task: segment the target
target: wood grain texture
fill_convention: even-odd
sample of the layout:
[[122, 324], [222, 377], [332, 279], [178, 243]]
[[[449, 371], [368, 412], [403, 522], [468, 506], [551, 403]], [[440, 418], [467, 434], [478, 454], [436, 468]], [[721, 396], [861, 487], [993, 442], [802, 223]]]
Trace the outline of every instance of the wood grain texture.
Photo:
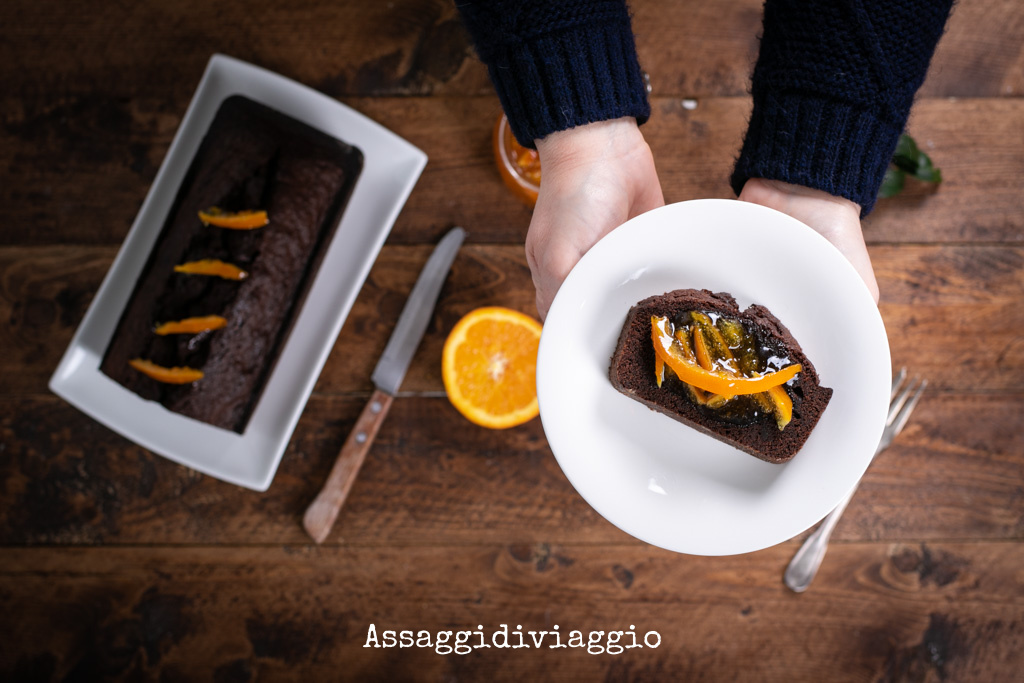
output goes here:
[[[0, 221], [28, 229], [0, 232], [0, 244], [119, 244], [127, 233], [173, 137], [185, 105], [175, 110], [154, 99], [111, 100], [97, 96], [74, 98], [37, 110], [17, 99], [0, 95], [0, 106], [9, 134], [0, 136], [0, 155], [11, 161], [0, 168]], [[1020, 212], [1019, 179], [1024, 176], [1024, 99], [1010, 99], [922, 100], [917, 103], [908, 128], [942, 170], [945, 182], [938, 188], [911, 182], [903, 195], [881, 202], [864, 224], [868, 242], [1024, 242], [1024, 212]], [[430, 160], [389, 237], [389, 243], [435, 243], [451, 224], [466, 226], [470, 243], [523, 243], [531, 214], [503, 185], [494, 164], [490, 143], [492, 126], [501, 111], [496, 97], [469, 98], [357, 98], [344, 101], [426, 151]], [[745, 129], [750, 103], [743, 97], [700, 99], [695, 110], [685, 110], [679, 98], [654, 98], [654, 114], [643, 130], [653, 150], [665, 196], [669, 202], [708, 197], [734, 197], [727, 180]]]
[[[314, 396], [308, 403], [270, 490], [262, 495], [217, 481], [153, 455], [102, 427], [55, 397], [0, 399], [0, 435], [4, 448], [0, 464], [0, 545], [189, 544], [309, 543], [301, 525], [302, 513], [318, 492], [366, 398]], [[468, 424], [444, 398], [399, 397], [385, 422], [326, 544], [388, 547], [512, 542], [627, 543], [630, 538], [600, 517], [571, 487], [551, 453], [538, 419], [516, 429], [496, 432]], [[833, 537], [839, 541], [992, 540], [1024, 540], [1024, 496], [1020, 474], [1024, 469], [1024, 433], [1019, 428], [1024, 395], [926, 394], [904, 433], [874, 462]]]
[[336, 519], [346, 500], [378, 432], [388, 413], [394, 397], [379, 389], [375, 389], [363, 410], [353, 425], [320, 491], [306, 510], [303, 517], [303, 527], [316, 543], [323, 543], [331, 532]]
[[[881, 310], [889, 336], [894, 367], [906, 365], [929, 378], [933, 391], [976, 392], [1024, 392], [1024, 313], [1019, 304], [1024, 294], [1024, 246], [922, 245], [876, 245], [870, 251], [882, 291]], [[46, 385], [116, 252], [112, 247], [0, 247], [0, 318], [8, 323], [8, 333], [0, 338], [0, 396], [45, 393]], [[443, 288], [437, 308], [402, 385], [402, 393], [441, 395], [440, 356], [445, 337], [460, 317], [481, 305], [504, 305], [536, 316], [533, 288], [522, 245], [469, 244], [462, 249]], [[429, 255], [432, 245], [396, 245], [384, 247], [351, 311], [316, 386], [316, 393], [339, 395], [371, 391], [370, 371], [380, 356], [417, 276]], [[978, 331], [983, 330], [984, 343], [978, 344]]]
[[[669, 3], [647, 0], [630, 2], [641, 65], [650, 74], [654, 94], [686, 97], [731, 96], [747, 94], [749, 76], [757, 56], [763, 1], [755, 0], [700, 2], [696, 0]], [[1024, 91], [1024, 14], [1013, 0], [987, 0], [957, 5], [938, 46], [928, 77], [919, 92], [922, 97], [956, 97], [1020, 96]]]
[[[1024, 15], [1017, 0], [959, 2], [911, 116], [909, 130], [944, 172], [941, 188], [910, 184], [902, 196], [882, 202], [863, 225], [879, 280], [894, 364], [926, 375], [932, 384], [903, 435], [869, 469], [811, 589], [798, 597], [780, 581], [797, 541], [739, 557], [699, 558], [672, 554], [634, 540], [603, 519], [572, 489], [550, 451], [539, 420], [500, 433], [469, 425], [443, 398], [439, 358], [444, 337], [461, 315], [480, 305], [503, 305], [534, 314], [533, 290], [522, 247], [531, 215], [503, 186], [491, 159], [490, 134], [500, 106], [449, 0], [247, 2], [182, 0], [90, 4], [80, 0], [7, 0], [0, 7], [0, 419], [0, 680], [38, 680], [494, 680], [943, 682], [1014, 680], [1024, 668], [1024, 429], [1024, 217], [1020, 190], [1024, 169]], [[363, 287], [267, 493], [254, 493], [199, 474], [137, 447], [50, 394], [45, 386], [106, 273], [158, 170], [211, 53], [230, 54], [296, 79], [363, 112], [426, 151], [431, 159]], [[749, 71], [756, 55], [762, 0], [631, 0], [639, 54], [653, 84], [652, 119], [645, 127], [668, 201], [733, 196], [726, 182], [747, 122]], [[431, 247], [452, 224], [470, 231], [408, 376], [325, 547], [310, 545], [300, 522], [372, 390], [369, 376]], [[380, 630], [538, 629], [658, 631], [662, 646], [594, 656], [579, 649], [481, 649], [464, 656], [423, 649], [363, 648], [371, 622]]]
[[[395, 0], [391, 2], [296, 2], [206, 3], [199, 0], [176, 0], [97, 7], [81, 0], [12, 0], [0, 6], [0, 25], [5, 25], [5, 40], [0, 43], [0, 79], [18, 96], [98, 94], [116, 99], [154, 96], [184, 106], [210, 55], [219, 52], [251, 61], [316, 87], [334, 97], [401, 95], [478, 95], [492, 92], [485, 68], [476, 59], [453, 3], [443, 0]], [[746, 95], [761, 28], [761, 0], [690, 0], [668, 3], [657, 0], [633, 0], [630, 4], [642, 67], [650, 74], [655, 94], [684, 98]], [[924, 97], [985, 97], [1020, 96], [1024, 91], [1024, 19], [1016, 0], [978, 0], [956, 7], [921, 93]]]
[[[868, 681], [997, 680], [1022, 665], [1024, 588], [1019, 570], [1024, 554], [1020, 544], [842, 544], [832, 549], [813, 592], [798, 596], [788, 592], [777, 578], [794, 545], [731, 558], [687, 558], [633, 543], [619, 546], [567, 546], [541, 543], [419, 548], [125, 548], [10, 551], [0, 581], [5, 606], [21, 618], [0, 637], [0, 676], [93, 679], [101, 675], [134, 679], [195, 680], [216, 671], [233, 680], [507, 680]], [[571, 631], [633, 631], [661, 635], [661, 646], [630, 649], [620, 654], [591, 654], [580, 648], [497, 649], [489, 637], [505, 623], [509, 632], [549, 630], [557, 625], [567, 645]], [[439, 655], [432, 649], [366, 648], [370, 623], [378, 629], [430, 631], [481, 630], [493, 646], [463, 655]]]

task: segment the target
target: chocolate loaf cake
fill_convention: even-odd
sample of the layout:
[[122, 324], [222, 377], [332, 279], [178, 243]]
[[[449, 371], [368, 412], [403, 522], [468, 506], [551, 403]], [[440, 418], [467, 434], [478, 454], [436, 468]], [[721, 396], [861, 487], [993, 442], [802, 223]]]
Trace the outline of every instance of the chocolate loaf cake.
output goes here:
[[[340, 220], [363, 162], [360, 150], [247, 98], [235, 95], [223, 101], [190, 166], [153, 249], [136, 284], [101, 362], [101, 372], [145, 399], [158, 401], [170, 411], [242, 434], [259, 399], [270, 372], [318, 266], [323, 245], [328, 241]], [[211, 211], [215, 216], [265, 212], [265, 220], [238, 230], [208, 222]], [[165, 333], [168, 327], [155, 331], [161, 322], [217, 320], [218, 329]], [[224, 265], [216, 272], [190, 271], [185, 265], [212, 262]], [[165, 376], [142, 371], [136, 368], [157, 367]], [[170, 375], [185, 368], [192, 374]]]
[[[704, 290], [679, 290], [642, 300], [630, 309], [611, 360], [610, 379], [617, 390], [657, 411], [770, 463], [784, 463], [801, 449], [831, 399], [832, 389], [821, 386], [816, 370], [788, 329], [763, 306], [753, 305], [741, 312], [732, 295]], [[656, 354], [653, 338], [661, 338], [662, 329], [651, 330], [655, 324], [670, 326], [685, 348], [696, 333], [705, 366], [713, 355], [714, 368], [719, 374], [757, 379], [799, 365], [800, 369], [790, 381], [779, 385], [786, 395], [774, 398], [767, 393], [723, 397], [699, 390], [679, 379], [664, 363], [664, 353]], [[700, 355], [680, 347], [680, 357], [689, 354], [694, 368]], [[727, 341], [733, 348], [715, 353], [713, 347]], [[686, 372], [687, 368], [677, 363], [677, 367]], [[788, 400], [792, 406], [781, 407]]]

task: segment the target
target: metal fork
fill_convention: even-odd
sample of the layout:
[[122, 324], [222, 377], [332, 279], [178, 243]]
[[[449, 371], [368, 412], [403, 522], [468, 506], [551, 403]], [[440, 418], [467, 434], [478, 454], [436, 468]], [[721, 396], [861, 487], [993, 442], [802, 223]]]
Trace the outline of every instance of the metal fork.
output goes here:
[[[784, 575], [784, 583], [792, 590], [799, 593], [806, 590], [814, 578], [826, 552], [829, 539], [838, 521], [856, 491], [857, 484], [828, 515], [817, 529], [808, 537], [792, 559]], [[927, 380], [920, 380], [916, 377], [904, 388], [907, 371], [904, 366], [893, 380], [891, 391], [891, 400], [885, 428], [875, 452], [875, 456], [889, 446], [893, 440], [903, 429], [927, 385]]]

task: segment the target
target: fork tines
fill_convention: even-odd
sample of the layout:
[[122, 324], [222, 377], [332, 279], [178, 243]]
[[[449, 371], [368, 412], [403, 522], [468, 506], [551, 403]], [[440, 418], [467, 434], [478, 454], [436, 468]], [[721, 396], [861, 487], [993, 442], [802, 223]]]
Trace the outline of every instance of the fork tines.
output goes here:
[[893, 431], [899, 433], [916, 406], [927, 384], [927, 380], [916, 376], [903, 386], [907, 376], [907, 367], [902, 367], [893, 380], [891, 392], [891, 401], [886, 423], [890, 427], [901, 415], [900, 424], [896, 425]]

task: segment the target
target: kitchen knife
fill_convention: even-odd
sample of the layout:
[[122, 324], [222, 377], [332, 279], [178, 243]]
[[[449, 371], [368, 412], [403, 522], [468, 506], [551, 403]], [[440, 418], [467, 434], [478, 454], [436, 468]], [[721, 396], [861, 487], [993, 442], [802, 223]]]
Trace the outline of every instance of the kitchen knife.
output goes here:
[[344, 444], [322, 490], [308, 508], [304, 516], [303, 525], [315, 542], [321, 543], [326, 539], [347, 496], [369, 449], [390, 407], [431, 318], [442, 286], [465, 236], [465, 231], [458, 226], [448, 232], [437, 245], [420, 274], [405, 305], [394, 330], [372, 375], [375, 389]]

